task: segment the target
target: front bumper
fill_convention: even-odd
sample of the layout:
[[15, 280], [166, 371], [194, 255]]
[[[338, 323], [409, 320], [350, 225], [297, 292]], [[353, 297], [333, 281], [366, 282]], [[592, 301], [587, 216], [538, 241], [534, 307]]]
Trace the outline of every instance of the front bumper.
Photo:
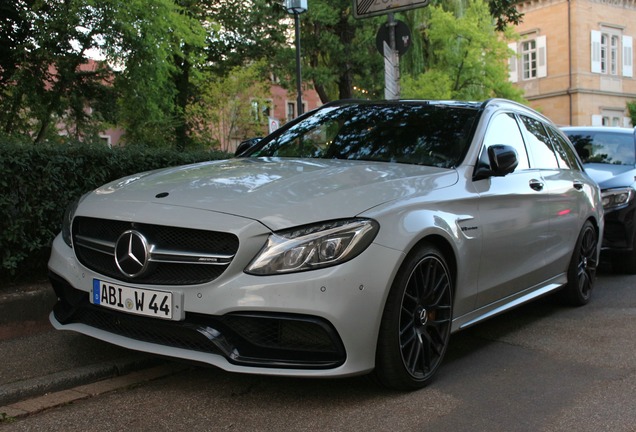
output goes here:
[[[303, 273], [275, 276], [254, 276], [228, 270], [228, 274], [209, 284], [185, 286], [161, 286], [162, 290], [174, 290], [183, 300], [183, 319], [171, 321], [140, 316], [108, 309], [91, 304], [89, 298], [93, 278], [105, 278], [81, 266], [74, 257], [73, 251], [58, 237], [54, 242], [49, 266], [52, 284], [59, 299], [49, 319], [56, 329], [74, 331], [131, 349], [172, 357], [203, 362], [229, 371], [275, 375], [304, 376], [346, 376], [364, 373], [373, 370], [378, 333], [384, 304], [394, 273], [402, 258], [400, 252], [373, 244], [356, 259], [335, 267]], [[152, 289], [148, 284], [139, 288]]]
[[602, 244], [602, 250], [605, 252], [630, 252], [634, 250], [636, 208], [636, 202], [635, 202], [624, 208], [612, 211], [606, 211], [604, 216], [605, 224], [604, 234]]
[[61, 326], [76, 324], [84, 325], [126, 338], [176, 348], [223, 356], [232, 364], [242, 366], [320, 369], [337, 367], [343, 364], [346, 358], [343, 344], [334, 328], [326, 320], [308, 315], [276, 313], [231, 313], [220, 317], [196, 313], [189, 314], [182, 321], [167, 321], [133, 315], [108, 309], [91, 304], [85, 292], [74, 288], [54, 273], [50, 273], [50, 280], [58, 298], [51, 317]]

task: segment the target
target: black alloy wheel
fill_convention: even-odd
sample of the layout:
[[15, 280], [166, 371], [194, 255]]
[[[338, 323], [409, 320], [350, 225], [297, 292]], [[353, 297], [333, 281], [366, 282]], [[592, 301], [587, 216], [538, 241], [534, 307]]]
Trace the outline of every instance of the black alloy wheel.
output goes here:
[[596, 229], [589, 220], [584, 225], [580, 233], [573, 253], [568, 271], [568, 282], [562, 291], [564, 300], [569, 304], [575, 306], [581, 306], [587, 304], [590, 299], [595, 279], [598, 262], [597, 248], [598, 244], [598, 235]]
[[450, 337], [452, 318], [452, 304], [453, 282], [444, 257], [436, 247], [424, 246], [408, 256], [402, 266], [389, 295], [382, 320], [376, 360], [376, 375], [380, 382], [388, 387], [403, 390], [418, 389], [428, 384], [438, 369], [445, 355]]

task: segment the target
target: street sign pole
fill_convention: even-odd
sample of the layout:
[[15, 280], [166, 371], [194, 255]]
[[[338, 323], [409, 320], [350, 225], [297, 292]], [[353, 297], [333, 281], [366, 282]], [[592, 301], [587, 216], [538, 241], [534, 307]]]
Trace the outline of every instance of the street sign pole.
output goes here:
[[[400, 76], [399, 63], [399, 55], [396, 48], [396, 43], [395, 30], [397, 23], [392, 12], [388, 14], [388, 20], [387, 24], [389, 32], [389, 45], [390, 51], [388, 54], [385, 46], [384, 58], [385, 57], [385, 99], [399, 99], [401, 90], [399, 80]], [[387, 60], [391, 65], [386, 64]]]
[[302, 115], [304, 111], [302, 101], [302, 91], [301, 64], [300, 55], [301, 51], [300, 32], [300, 28], [299, 13], [294, 11], [295, 25], [296, 61], [296, 73], [297, 95], [297, 110], [298, 116]]
[[287, 12], [294, 15], [295, 27], [296, 62], [296, 76], [297, 98], [297, 110], [298, 116], [302, 115], [304, 110], [302, 102], [302, 88], [301, 65], [301, 59], [300, 55], [301, 51], [300, 34], [300, 24], [299, 15], [307, 11], [307, 0], [285, 0], [285, 7]]
[[427, 6], [431, 0], [353, 0], [353, 16], [358, 19], [387, 14], [388, 22], [380, 28], [376, 37], [377, 50], [383, 55], [385, 64], [385, 99], [399, 99], [401, 91], [399, 81], [400, 77], [399, 64], [399, 56], [404, 54], [410, 45], [410, 29], [401, 21], [395, 20], [394, 12], [403, 11]]

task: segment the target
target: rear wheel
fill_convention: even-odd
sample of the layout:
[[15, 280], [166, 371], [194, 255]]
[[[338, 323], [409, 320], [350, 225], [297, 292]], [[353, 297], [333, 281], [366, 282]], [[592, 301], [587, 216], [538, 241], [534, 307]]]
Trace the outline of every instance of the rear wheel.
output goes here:
[[378, 343], [375, 375], [382, 384], [391, 388], [403, 390], [411, 390], [423, 387], [429, 383], [439, 367], [446, 352], [450, 336], [452, 317], [452, 280], [444, 255], [430, 244], [417, 249], [408, 256], [400, 269], [389, 294], [383, 315]]
[[597, 232], [591, 222], [587, 221], [584, 225], [580, 233], [573, 253], [568, 271], [568, 282], [562, 291], [562, 298], [569, 304], [575, 306], [579, 306], [587, 304], [590, 299], [598, 264], [598, 257], [597, 253], [598, 237]]

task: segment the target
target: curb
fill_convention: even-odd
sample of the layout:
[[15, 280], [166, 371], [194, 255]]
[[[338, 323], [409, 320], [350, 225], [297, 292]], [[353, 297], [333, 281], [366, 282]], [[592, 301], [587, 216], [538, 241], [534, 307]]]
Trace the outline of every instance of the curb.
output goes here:
[[136, 371], [160, 365], [165, 362], [158, 358], [140, 354], [116, 360], [93, 365], [89, 365], [55, 373], [46, 376], [29, 379], [0, 386], [0, 406], [10, 404], [33, 397], [52, 392], [57, 392], [65, 389], [127, 374]]
[[[0, 385], [0, 425], [15, 417], [19, 417], [69, 402], [69, 397], [73, 400], [86, 398], [104, 392], [98, 389], [106, 388], [111, 390], [128, 386], [134, 384], [136, 380], [140, 382], [174, 373], [168, 371], [177, 370], [176, 366], [167, 364], [165, 359], [141, 353], [135, 353], [127, 357], [101, 363], [79, 367], [43, 376]], [[39, 284], [21, 287], [0, 294], [0, 326], [23, 326], [35, 321], [46, 321], [57, 299], [53, 289], [48, 282]]]
[[163, 364], [146, 369], [129, 373], [129, 374], [73, 387], [36, 397], [32, 399], [9, 403], [3, 405], [0, 401], [0, 425], [13, 421], [13, 419], [22, 417], [79, 400], [85, 399], [118, 390], [128, 388], [137, 384], [162, 378], [178, 373], [186, 369], [185, 365], [169, 364]]
[[46, 318], [51, 311], [57, 299], [56, 295], [49, 283], [43, 283], [28, 290], [0, 294], [0, 325], [16, 322], [37, 320]]

